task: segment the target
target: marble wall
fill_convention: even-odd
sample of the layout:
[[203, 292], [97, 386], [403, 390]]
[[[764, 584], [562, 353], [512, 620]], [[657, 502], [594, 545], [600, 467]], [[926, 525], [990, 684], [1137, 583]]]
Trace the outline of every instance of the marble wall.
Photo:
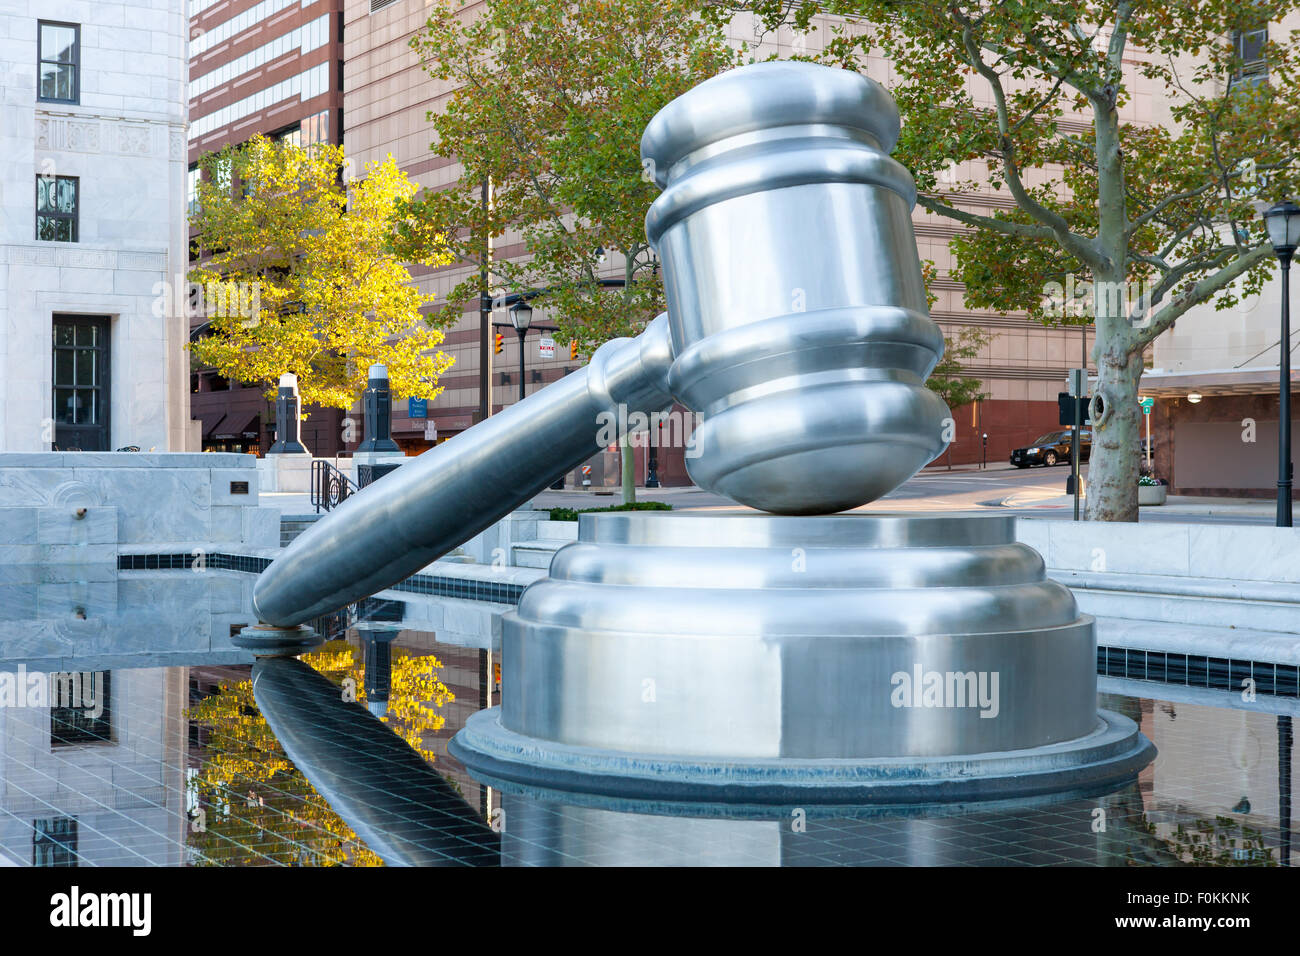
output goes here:
[[252, 455], [209, 453], [202, 454], [72, 453], [0, 453], [0, 575], [8, 565], [31, 562], [60, 564], [70, 560], [83, 564], [113, 560], [122, 550], [189, 551], [196, 549], [234, 551], [246, 554], [279, 547], [279, 509], [259, 507], [258, 472]]
[[[159, 451], [198, 450], [198, 435], [189, 414], [188, 321], [174, 297], [161, 294], [183, 282], [188, 260], [186, 214], [187, 21], [186, 0], [18, 0], [0, 6], [0, 200], [6, 215], [0, 218], [0, 451], [49, 451], [53, 444], [51, 326], [54, 313], [108, 316], [111, 354], [110, 448], [132, 445]], [[80, 94], [78, 103], [37, 101], [37, 19], [80, 25]], [[71, 176], [80, 179], [77, 242], [35, 240], [35, 184], [37, 176]]]

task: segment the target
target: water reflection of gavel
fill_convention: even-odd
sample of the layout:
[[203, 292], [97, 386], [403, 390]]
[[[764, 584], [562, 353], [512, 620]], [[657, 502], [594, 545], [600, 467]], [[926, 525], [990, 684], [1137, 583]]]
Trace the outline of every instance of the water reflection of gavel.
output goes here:
[[252, 678], [256, 703], [290, 759], [332, 808], [387, 865], [430, 866], [454, 864], [493, 866], [500, 863], [500, 837], [435, 770], [387, 726], [356, 703], [345, 701], [338, 686], [295, 657], [265, 657], [254, 663]]

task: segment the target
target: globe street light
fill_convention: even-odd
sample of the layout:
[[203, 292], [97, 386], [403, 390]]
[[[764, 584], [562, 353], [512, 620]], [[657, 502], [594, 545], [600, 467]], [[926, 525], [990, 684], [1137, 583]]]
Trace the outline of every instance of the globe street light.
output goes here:
[[1279, 419], [1279, 469], [1276, 526], [1292, 527], [1292, 494], [1290, 382], [1289, 269], [1292, 257], [1300, 243], [1300, 206], [1289, 200], [1274, 205], [1263, 214], [1273, 248], [1280, 262], [1282, 278], [1282, 301], [1281, 312]]
[[525, 367], [524, 340], [531, 323], [533, 308], [522, 298], [509, 307], [510, 320], [518, 335], [519, 341], [519, 398], [521, 402], [525, 397]]

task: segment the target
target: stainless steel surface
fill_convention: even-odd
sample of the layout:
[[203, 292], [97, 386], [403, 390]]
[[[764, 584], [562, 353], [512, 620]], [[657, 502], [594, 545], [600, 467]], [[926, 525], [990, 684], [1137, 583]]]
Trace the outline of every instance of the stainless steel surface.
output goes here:
[[[977, 754], [1028, 749], [1086, 736], [1096, 725], [1095, 643], [1091, 618], [1080, 615], [1069, 589], [1047, 579], [1038, 553], [1014, 541], [1012, 519], [993, 517], [658, 515], [629, 513], [582, 515], [579, 540], [557, 552], [548, 577], [531, 586], [503, 621], [502, 726], [531, 738], [584, 747], [707, 758], [851, 758]], [[932, 707], [919, 697], [934, 673], [955, 691]], [[920, 668], [916, 705], [896, 703], [897, 674], [913, 683]], [[982, 685], [988, 706], [966, 698]]]
[[886, 90], [860, 74], [803, 63], [777, 62], [747, 66], [706, 81], [674, 101], [652, 119], [642, 139], [642, 157], [664, 189], [647, 216], [647, 235], [661, 257], [674, 350], [670, 387], [676, 399], [705, 416], [686, 466], [696, 484], [761, 510], [790, 514], [826, 514], [858, 506], [887, 494], [943, 451], [948, 408], [923, 382], [943, 353], [943, 335], [930, 319], [911, 220], [916, 189], [907, 171], [887, 155], [899, 136], [899, 115]]
[[742, 805], [925, 805], [939, 802], [999, 800], [1073, 791], [1091, 792], [1132, 781], [1156, 754], [1131, 718], [1104, 710], [1097, 712], [1092, 732], [1072, 740], [1015, 751], [953, 755], [838, 758], [759, 757], [693, 757], [688, 755], [648, 753], [557, 743], [515, 733], [502, 725], [500, 707], [474, 713], [449, 744], [449, 753], [464, 763], [480, 782], [497, 789], [553, 790], [577, 794], [619, 797], [642, 802], [695, 803], [727, 802]]
[[942, 451], [947, 408], [923, 383], [942, 353], [944, 339], [928, 315], [910, 214], [915, 192], [909, 173], [886, 155], [898, 136], [898, 113], [883, 87], [857, 74], [808, 64], [776, 63], [748, 66], [710, 80], [667, 105], [646, 129], [641, 150], [666, 190], [649, 211], [647, 232], [662, 258], [669, 312], [638, 339], [603, 346], [588, 366], [425, 454], [349, 501], [299, 537], [259, 580], [254, 599], [261, 621], [288, 626], [343, 606], [407, 576], [486, 527], [592, 453], [599, 411], [658, 411], [674, 397], [705, 416], [686, 461], [696, 483], [763, 510], [800, 514], [828, 513], [864, 504], [887, 493]]
[[305, 532], [261, 575], [253, 599], [263, 622], [293, 625], [398, 582], [485, 527], [593, 452], [600, 413], [659, 410], [675, 399], [704, 415], [686, 462], [696, 484], [775, 515], [585, 515], [578, 542], [564, 549], [503, 622], [503, 707], [475, 717], [452, 743], [468, 764], [513, 779], [557, 773], [606, 786], [757, 783], [778, 799], [789, 785], [835, 796], [843, 785], [912, 796], [910, 780], [938, 798], [1095, 781], [1133, 772], [1151, 753], [1134, 725], [1097, 717], [1094, 627], [1065, 587], [1045, 579], [1040, 556], [1014, 541], [1012, 519], [829, 515], [887, 494], [942, 451], [950, 410], [923, 384], [944, 350], [928, 311], [910, 215], [916, 194], [909, 173], [887, 156], [899, 133], [898, 114], [885, 90], [858, 74], [802, 63], [763, 63], [709, 79], [662, 109], [645, 130], [641, 154], [664, 190], [647, 215], [647, 236], [661, 257], [668, 310], [637, 339], [604, 345], [586, 367], [429, 452], [361, 492]]
[[261, 621], [282, 626], [294, 625], [354, 602], [408, 577], [488, 526], [547, 486], [560, 473], [576, 466], [595, 452], [601, 412], [615, 413], [620, 403], [633, 411], [659, 411], [671, 404], [665, 382], [671, 355], [665, 318], [659, 317], [636, 339], [616, 339], [599, 348], [587, 366], [434, 448], [363, 489], [305, 531], [261, 575], [254, 590], [253, 604]]

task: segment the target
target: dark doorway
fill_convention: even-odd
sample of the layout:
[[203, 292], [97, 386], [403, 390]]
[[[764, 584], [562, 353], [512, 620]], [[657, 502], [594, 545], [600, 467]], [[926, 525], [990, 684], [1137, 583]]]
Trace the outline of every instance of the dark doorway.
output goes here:
[[108, 451], [110, 447], [109, 318], [104, 316], [84, 316], [54, 315], [53, 322], [53, 416], [55, 426], [55, 445], [57, 450]]

